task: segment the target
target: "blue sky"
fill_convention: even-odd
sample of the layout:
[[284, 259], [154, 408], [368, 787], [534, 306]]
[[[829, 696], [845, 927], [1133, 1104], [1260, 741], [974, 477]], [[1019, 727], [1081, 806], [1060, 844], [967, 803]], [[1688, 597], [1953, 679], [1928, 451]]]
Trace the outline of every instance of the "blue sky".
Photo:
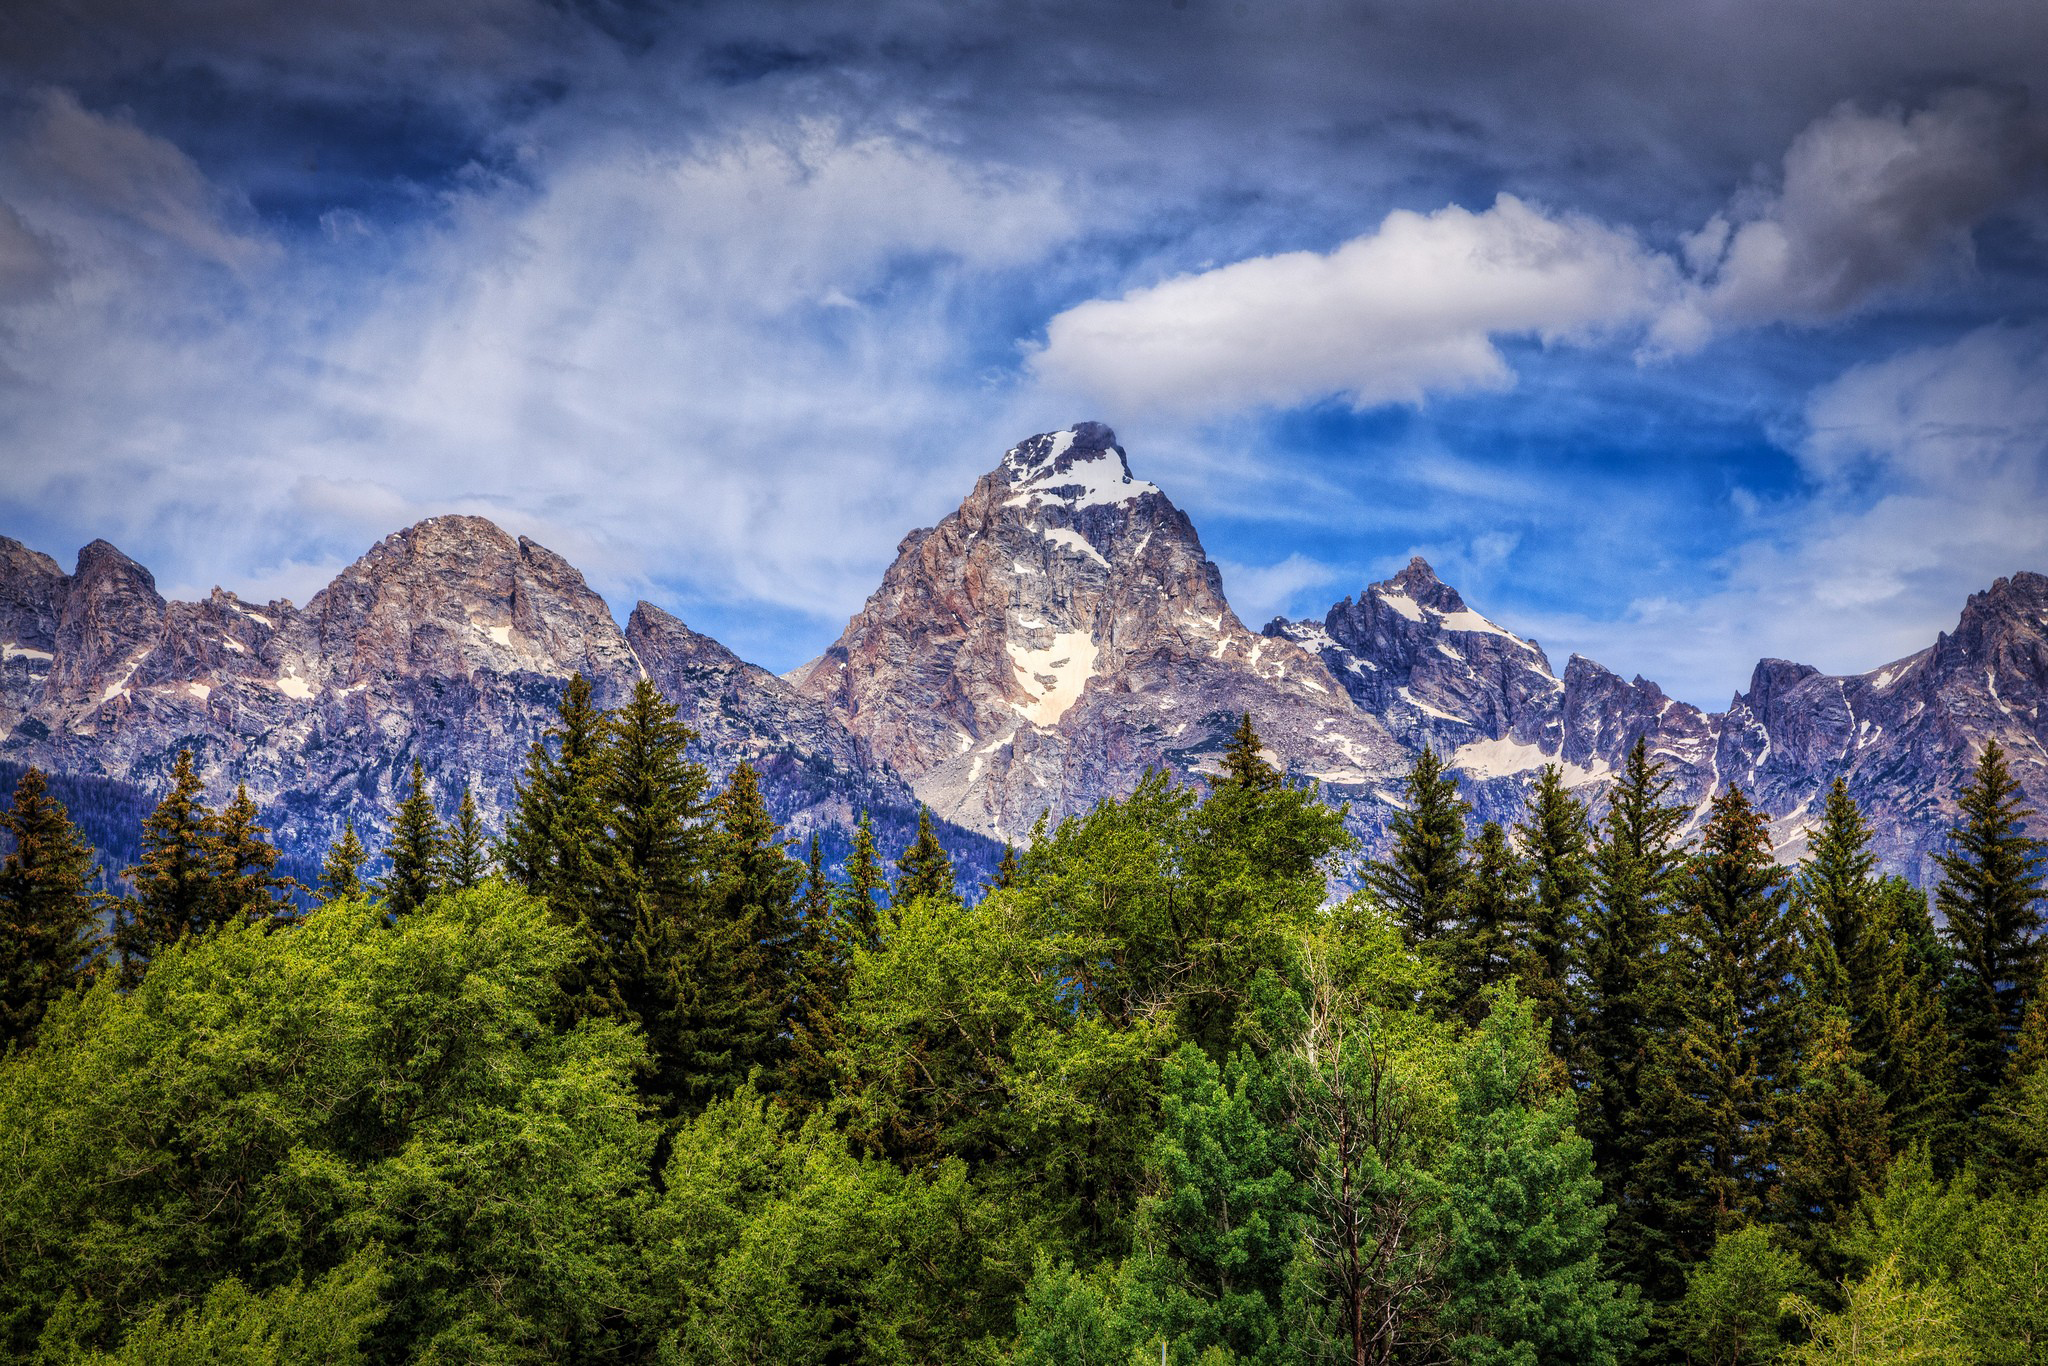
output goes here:
[[904, 532], [944, 516], [1014, 440], [1091, 416], [1117, 428], [1134, 466], [1191, 512], [1243, 618], [1316, 614], [1421, 552], [1478, 607], [1564, 658], [1574, 650], [1718, 708], [1765, 654], [1860, 671], [1922, 646], [1997, 575], [2048, 566], [2048, 12], [2029, 0], [1646, 6], [1601, 0], [1559, 3], [689, 4], [450, 0], [319, 0], [296, 6], [80, 0], [0, 16], [0, 529], [60, 558], [105, 535], [186, 596], [214, 585], [302, 601], [383, 533], [437, 511], [481, 512], [564, 553], [623, 614], [645, 596], [777, 670], [815, 654], [874, 586]]

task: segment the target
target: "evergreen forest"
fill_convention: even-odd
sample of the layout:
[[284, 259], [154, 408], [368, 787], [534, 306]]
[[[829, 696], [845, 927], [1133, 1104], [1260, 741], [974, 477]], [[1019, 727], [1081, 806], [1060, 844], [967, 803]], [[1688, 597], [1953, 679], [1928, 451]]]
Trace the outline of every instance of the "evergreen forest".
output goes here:
[[416, 764], [381, 851], [340, 830], [312, 887], [285, 872], [247, 792], [211, 793], [183, 760], [111, 891], [49, 778], [19, 774], [0, 837], [0, 1359], [39, 1363], [897, 1363], [1620, 1366], [1624, 1363], [2048, 1363], [2048, 1003], [2042, 996], [2044, 855], [1999, 748], [1975, 756], [1933, 894], [1880, 874], [1858, 806], [1837, 783], [1796, 865], [1775, 862], [1765, 814], [1737, 790], [1685, 809], [1640, 741], [1593, 812], [1548, 768], [1512, 827], [1474, 822], [1451, 774], [1426, 751], [1411, 771], [1383, 860], [1363, 859], [1335, 810], [1270, 767], [1247, 717], [1211, 781], [1149, 775], [1129, 797], [1033, 832], [982, 885], [964, 889], [929, 821], [891, 858], [861, 820], [842, 871], [777, 827], [747, 766], [718, 784], [689, 755], [694, 736], [649, 683], [611, 712], [577, 679], [528, 764], [504, 830], [488, 831], [470, 792], [439, 792]]

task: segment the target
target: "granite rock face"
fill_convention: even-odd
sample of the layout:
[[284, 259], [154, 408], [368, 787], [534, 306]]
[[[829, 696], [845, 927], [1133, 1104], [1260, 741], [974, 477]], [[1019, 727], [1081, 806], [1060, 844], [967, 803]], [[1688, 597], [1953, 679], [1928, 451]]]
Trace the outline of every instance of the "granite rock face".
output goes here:
[[880, 587], [828, 651], [789, 677], [911, 782], [919, 797], [955, 823], [1009, 840], [1025, 835], [1042, 811], [1056, 820], [1131, 789], [1145, 769], [1159, 765], [1185, 775], [1211, 768], [1242, 713], [1250, 714], [1273, 759], [1291, 774], [1317, 778], [1333, 796], [1363, 795], [1399, 776], [1407, 755], [1378, 719], [1354, 705], [1322, 662], [1290, 641], [1263, 638], [1246, 629], [1223, 598], [1221, 579], [1187, 518], [1156, 486], [1134, 478], [1112, 431], [1098, 423], [1083, 423], [1017, 444], [939, 526], [906, 536]]
[[1456, 770], [1480, 817], [1513, 821], [1542, 765], [1557, 764], [1569, 785], [1600, 811], [1614, 771], [1640, 736], [1672, 781], [1670, 796], [1694, 809], [1688, 829], [1697, 828], [1712, 797], [1738, 785], [1770, 815], [1781, 860], [1800, 857], [1834, 778], [1844, 777], [1871, 823], [1883, 866], [1929, 886], [1963, 786], [1987, 738], [2004, 746], [2030, 805], [2048, 815], [2048, 697], [2048, 577], [2022, 573], [1970, 598], [1957, 629], [1923, 652], [1865, 674], [1837, 678], [1804, 664], [1769, 659], [1758, 662], [1749, 687], [1718, 714], [1669, 698], [1653, 682], [1622, 679], [1593, 661], [1573, 655], [1558, 681], [1541, 649], [1479, 618], [1418, 559], [1395, 577], [1333, 607], [1322, 622], [1274, 621], [1266, 633], [1314, 649], [1362, 707], [1375, 712], [1413, 750], [1429, 744]]
[[902, 779], [881, 767], [818, 705], [646, 603], [634, 611], [629, 637], [575, 568], [549, 550], [476, 517], [437, 517], [385, 538], [301, 608], [283, 601], [254, 606], [218, 588], [202, 603], [165, 602], [148, 572], [102, 541], [85, 548], [72, 575], [13, 541], [0, 543], [0, 629], [6, 632], [1, 758], [161, 790], [179, 751], [188, 748], [216, 801], [244, 782], [263, 806], [281, 846], [302, 860], [316, 855], [350, 816], [374, 847], [418, 757], [447, 809], [467, 783], [492, 827], [501, 825], [530, 745], [549, 727], [569, 678], [579, 671], [592, 681], [599, 706], [617, 705], [644, 673], [664, 689], [703, 738], [693, 753], [721, 778], [743, 759], [761, 766], [769, 805], [794, 833], [844, 826], [864, 807], [891, 829], [914, 817], [915, 799]]
[[720, 778], [742, 759], [760, 768], [771, 809], [797, 835], [819, 830], [835, 851], [858, 811], [873, 812], [886, 849], [906, 835], [921, 800], [955, 825], [949, 839], [972, 863], [993, 861], [991, 839], [1020, 839], [1043, 811], [1058, 819], [1128, 790], [1153, 765], [1189, 778], [1210, 771], [1240, 714], [1249, 712], [1276, 765], [1351, 804], [1351, 824], [1369, 851], [1380, 844], [1407, 768], [1425, 745], [1446, 757], [1482, 817], [1514, 821], [1541, 766], [1553, 763], [1597, 811], [1626, 752], [1642, 736], [1699, 823], [1712, 796], [1740, 784], [1773, 817], [1780, 858], [1798, 858], [1832, 780], [1843, 776], [1869, 816], [1884, 865], [1928, 884], [1962, 785], [1987, 738], [2004, 745], [2031, 806], [2048, 813], [2048, 577], [2023, 572], [1969, 598], [1957, 626], [1924, 651], [1863, 675], [1833, 677], [1801, 664], [1765, 659], [1726, 710], [1711, 714], [1575, 655], [1558, 677], [1543, 650], [1478, 613], [1419, 560], [1313, 621], [1276, 620], [1256, 635], [1239, 622], [1189, 520], [1156, 486], [1136, 478], [1109, 428], [1086, 422], [1018, 443], [939, 526], [906, 536], [877, 590], [823, 656], [779, 679], [655, 607], [639, 603], [623, 631], [577, 570], [545, 548], [476, 517], [436, 517], [385, 538], [305, 605], [249, 602], [218, 588], [202, 602], [165, 601], [149, 572], [103, 541], [84, 547], [70, 575], [46, 555], [0, 537], [0, 760], [160, 791], [179, 750], [190, 749], [216, 797], [246, 781], [289, 852], [314, 857], [348, 815], [375, 841], [416, 756], [448, 806], [466, 782], [494, 825], [508, 808], [529, 745], [545, 731], [571, 674], [590, 677], [600, 705], [614, 705], [645, 675], [702, 735], [696, 754]]

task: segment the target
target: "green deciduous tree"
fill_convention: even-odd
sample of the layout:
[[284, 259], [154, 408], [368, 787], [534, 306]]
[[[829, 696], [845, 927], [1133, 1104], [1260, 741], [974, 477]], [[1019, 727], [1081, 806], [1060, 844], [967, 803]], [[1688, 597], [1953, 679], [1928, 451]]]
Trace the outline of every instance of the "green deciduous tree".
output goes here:
[[1723, 1234], [1714, 1243], [1711, 1254], [1687, 1276], [1684, 1296], [1671, 1312], [1673, 1342], [1698, 1366], [1738, 1366], [1775, 1361], [1783, 1355], [1793, 1314], [1785, 1299], [1810, 1283], [1810, 1276], [1795, 1256], [1773, 1245], [1769, 1227], [1754, 1223]]
[[[180, 1332], [177, 1317], [233, 1276], [262, 1298], [295, 1284], [311, 1287], [358, 1255], [382, 1252], [384, 1313], [362, 1348], [369, 1360], [641, 1361], [652, 1348], [646, 1177], [656, 1138], [631, 1088], [643, 1047], [629, 1031], [603, 1021], [558, 1031], [560, 970], [575, 951], [574, 937], [535, 902], [506, 887], [438, 899], [394, 923], [359, 901], [317, 907], [288, 935], [237, 925], [163, 949], [131, 994], [103, 984], [51, 1011], [36, 1049], [0, 1067], [0, 1128], [10, 1151], [0, 1182], [0, 1357], [26, 1361], [46, 1331], [66, 1348], [118, 1351], [124, 1335]], [[155, 1305], [171, 1306], [159, 1329], [146, 1328]]]

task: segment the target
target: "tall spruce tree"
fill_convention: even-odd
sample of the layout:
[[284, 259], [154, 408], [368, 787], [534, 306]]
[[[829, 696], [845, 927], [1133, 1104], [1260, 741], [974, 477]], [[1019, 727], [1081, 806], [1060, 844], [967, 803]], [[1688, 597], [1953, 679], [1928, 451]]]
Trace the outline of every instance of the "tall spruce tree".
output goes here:
[[1963, 1114], [1975, 1117], [2000, 1086], [2029, 1001], [2038, 992], [2047, 945], [2042, 917], [2044, 845], [2023, 833], [2026, 820], [2034, 814], [2023, 806], [2001, 748], [1993, 741], [1987, 743], [1972, 779], [1960, 794], [1961, 819], [1951, 833], [1948, 850], [1936, 858], [1944, 877], [1935, 894], [1955, 960], [1949, 986], [1950, 1013], [1960, 1049]]
[[545, 900], [564, 921], [575, 925], [589, 915], [606, 867], [604, 809], [599, 792], [606, 717], [594, 704], [591, 683], [579, 673], [571, 677], [558, 706], [557, 724], [529, 748], [524, 776], [517, 786], [514, 809], [498, 847], [498, 861], [510, 881]]
[[806, 1018], [807, 973], [805, 924], [800, 905], [804, 868], [788, 856], [787, 843], [764, 803], [755, 769], [742, 762], [712, 803], [714, 826], [707, 914], [714, 922], [739, 928], [736, 954], [725, 969], [733, 1001], [734, 1038], [728, 1085], [736, 1085], [753, 1065], [779, 1070], [787, 1065], [790, 1033]]
[[845, 878], [834, 899], [835, 917], [841, 927], [840, 936], [847, 944], [874, 951], [882, 946], [880, 904], [887, 891], [868, 813], [864, 810], [856, 821], [851, 848], [845, 867]]
[[1846, 1046], [1829, 1044], [1828, 1067], [1848, 1057], [1872, 1090], [1886, 1101], [1888, 1129], [1895, 1130], [1894, 1146], [1917, 1140], [1941, 1141], [1954, 1061], [1942, 1015], [1938, 974], [1924, 967], [1914, 949], [1915, 936], [1927, 933], [1925, 899], [1902, 881], [1878, 877], [1868, 827], [1842, 779], [1833, 784], [1792, 888], [1806, 946], [1800, 973], [1812, 1018], [1807, 1031], [1816, 1037], [1829, 1013], [1839, 1014], [1849, 1034]]
[[1265, 760], [1263, 745], [1256, 733], [1250, 715], [1243, 713], [1220, 762], [1222, 783], [1257, 791], [1270, 791], [1282, 787], [1283, 775]]
[[1448, 775], [1434, 751], [1426, 748], [1418, 757], [1404, 783], [1405, 808], [1395, 812], [1387, 824], [1392, 848], [1386, 860], [1367, 863], [1362, 879], [1377, 901], [1404, 926], [1411, 944], [1427, 949], [1441, 940], [1458, 915], [1464, 895], [1467, 872], [1463, 859], [1469, 805], [1458, 794], [1456, 780]]
[[1565, 789], [1561, 769], [1548, 763], [1540, 771], [1515, 834], [1530, 881], [1525, 964], [1521, 974], [1524, 995], [1533, 1003], [1538, 1020], [1549, 1026], [1553, 1050], [1564, 1056], [1568, 1051], [1568, 993], [1574, 974], [1574, 960], [1596, 879], [1587, 808]]
[[9, 808], [0, 814], [0, 829], [13, 845], [0, 866], [0, 1057], [11, 1047], [27, 1046], [51, 1003], [90, 978], [99, 946], [95, 900], [88, 888], [96, 857], [62, 805], [49, 795], [43, 773], [31, 767], [18, 779]]
[[983, 881], [982, 888], [984, 894], [1015, 887], [1021, 875], [1021, 866], [1014, 845], [1006, 843], [993, 876]]
[[354, 828], [352, 817], [347, 817], [341, 833], [330, 845], [324, 857], [317, 895], [324, 902], [361, 898], [367, 891], [360, 875], [367, 860], [367, 853]]
[[218, 813], [208, 838], [216, 867], [213, 889], [217, 904], [212, 917], [220, 923], [284, 922], [297, 914], [293, 893], [307, 891], [295, 878], [276, 874], [279, 851], [266, 840], [269, 830], [258, 823], [258, 810], [243, 784], [238, 784], [235, 798]]
[[484, 827], [470, 787], [466, 782], [462, 791], [457, 815], [446, 831], [446, 884], [449, 891], [467, 891], [482, 885], [490, 876], [493, 862], [489, 837]]
[[396, 813], [387, 852], [391, 868], [375, 887], [388, 913], [407, 914], [417, 910], [444, 887], [446, 875], [446, 837], [429, 792], [422, 762], [415, 758], [410, 769], [410, 791]]
[[932, 829], [929, 807], [920, 805], [917, 833], [897, 861], [897, 874], [891, 895], [893, 906], [903, 907], [920, 898], [958, 903], [959, 895], [951, 860]]
[[1492, 1008], [1486, 989], [1512, 979], [1524, 966], [1528, 908], [1527, 870], [1499, 823], [1486, 820], [1472, 845], [1465, 897], [1455, 929], [1447, 941], [1444, 955], [1447, 971], [1444, 989], [1448, 1013], [1473, 1025], [1484, 1019]]
[[131, 987], [156, 955], [189, 933], [201, 932], [215, 924], [219, 903], [213, 884], [219, 868], [213, 840], [214, 815], [202, 800], [205, 787], [192, 768], [190, 750], [181, 751], [174, 765], [170, 790], [143, 823], [140, 863], [123, 871], [136, 890], [134, 896], [116, 908], [114, 937], [122, 983]]
[[621, 1019], [638, 1025], [649, 1040], [654, 1063], [642, 1085], [670, 1114], [694, 1108], [731, 1080], [750, 1030], [748, 1003], [756, 984], [746, 964], [748, 926], [712, 914], [705, 887], [709, 876], [708, 773], [686, 755], [695, 734], [649, 680], [641, 679], [625, 706], [602, 722], [589, 817], [599, 829], [591, 886], [556, 909], [577, 928], [585, 949], [570, 981], [576, 1014]]
[[1581, 1127], [1593, 1145], [1595, 1168], [1617, 1213], [1609, 1228], [1609, 1243], [1623, 1268], [1639, 1269], [1648, 1261], [1655, 1194], [1639, 1185], [1645, 1156], [1641, 1124], [1643, 1067], [1655, 1040], [1676, 1022], [1665, 958], [1682, 855], [1677, 835], [1687, 812], [1666, 799], [1672, 784], [1639, 737], [1622, 767], [1593, 857], [1595, 882], [1582, 949], [1585, 972], [1575, 996], [1574, 1072], [1582, 1094]]
[[1663, 1204], [1664, 1272], [1709, 1254], [1716, 1238], [1762, 1216], [1773, 1204], [1785, 1154], [1785, 1118], [1797, 1072], [1801, 1004], [1796, 984], [1800, 945], [1781, 870], [1773, 860], [1766, 818], [1737, 787], [1713, 799], [1707, 824], [1681, 883], [1680, 953], [1683, 970], [1671, 979], [1682, 1015], [1677, 1028], [1657, 1038], [1643, 1089], [1649, 1185]]

